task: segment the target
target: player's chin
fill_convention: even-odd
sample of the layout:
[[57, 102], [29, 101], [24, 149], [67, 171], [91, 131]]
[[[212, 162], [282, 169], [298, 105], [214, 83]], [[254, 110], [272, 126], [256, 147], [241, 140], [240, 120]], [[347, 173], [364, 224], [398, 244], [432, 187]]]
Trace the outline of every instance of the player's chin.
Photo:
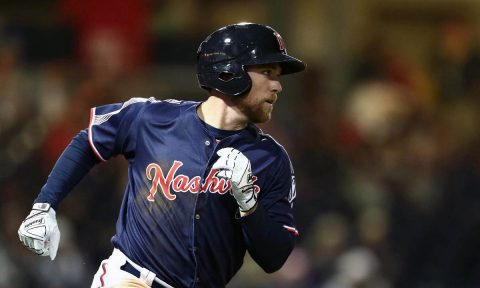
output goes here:
[[259, 113], [257, 113], [252, 117], [251, 118], [251, 122], [258, 124], [265, 123], [271, 120], [272, 115], [272, 111], [271, 109], [267, 109], [265, 110], [259, 111]]

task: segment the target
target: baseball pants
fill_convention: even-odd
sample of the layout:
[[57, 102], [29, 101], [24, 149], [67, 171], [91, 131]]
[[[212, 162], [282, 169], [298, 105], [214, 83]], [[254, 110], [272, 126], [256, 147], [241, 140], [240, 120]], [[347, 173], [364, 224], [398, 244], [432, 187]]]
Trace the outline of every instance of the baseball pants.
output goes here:
[[[99, 268], [94, 276], [91, 288], [97, 288], [136, 287], [160, 287], [173, 288], [173, 287], [159, 279], [153, 272], [141, 267], [128, 258], [124, 253], [117, 249], [114, 249], [110, 257], [102, 261]], [[134, 283], [134, 282], [138, 284], [125, 284], [128, 283]], [[141, 286], [143, 282], [145, 286]]]

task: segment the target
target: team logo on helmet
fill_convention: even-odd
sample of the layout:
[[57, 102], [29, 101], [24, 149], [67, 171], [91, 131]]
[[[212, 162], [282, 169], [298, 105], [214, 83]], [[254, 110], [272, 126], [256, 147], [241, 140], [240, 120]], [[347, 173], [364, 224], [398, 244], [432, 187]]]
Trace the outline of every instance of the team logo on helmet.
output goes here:
[[279, 33], [275, 32], [273, 33], [276, 38], [279, 45], [279, 49], [284, 52], [286, 53], [286, 48], [285, 43], [283, 39]]

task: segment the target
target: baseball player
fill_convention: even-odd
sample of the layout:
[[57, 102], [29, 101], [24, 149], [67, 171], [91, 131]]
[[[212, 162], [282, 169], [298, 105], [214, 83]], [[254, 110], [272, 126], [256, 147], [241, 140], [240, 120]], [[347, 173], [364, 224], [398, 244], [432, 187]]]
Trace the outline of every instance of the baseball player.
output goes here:
[[128, 180], [116, 227], [116, 234], [112, 237], [113, 251], [110, 257], [102, 261], [90, 287], [107, 287], [127, 283], [131, 279], [140, 279], [152, 287], [224, 287], [240, 268], [247, 250], [259, 266], [269, 274], [280, 269], [294, 247], [294, 240], [298, 233], [295, 227], [292, 209], [296, 195], [294, 174], [288, 154], [272, 137], [263, 133], [255, 124], [269, 121], [277, 96], [283, 90], [278, 78], [282, 75], [299, 72], [306, 68], [303, 62], [288, 55], [282, 37], [271, 27], [252, 23], [240, 23], [224, 27], [212, 33], [200, 45], [197, 52], [197, 73], [199, 85], [210, 93], [204, 102], [133, 98], [124, 103], [106, 105], [91, 109], [89, 127], [77, 134], [59, 158], [34, 203], [31, 211], [18, 230], [21, 242], [36, 254], [55, 258], [60, 237], [56, 221], [56, 212], [61, 201], [95, 164], [121, 154], [128, 162]]

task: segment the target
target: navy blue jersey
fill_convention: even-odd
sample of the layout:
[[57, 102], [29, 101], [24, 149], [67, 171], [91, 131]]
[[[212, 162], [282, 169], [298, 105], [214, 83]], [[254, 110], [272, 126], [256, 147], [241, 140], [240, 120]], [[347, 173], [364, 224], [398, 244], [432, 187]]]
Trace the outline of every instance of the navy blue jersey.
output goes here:
[[248, 226], [263, 224], [251, 224], [239, 217], [237, 204], [230, 192], [230, 182], [216, 177], [217, 171], [211, 169], [212, 164], [219, 158], [215, 152], [224, 147], [232, 147], [239, 150], [250, 160], [254, 179], [254, 187], [259, 199], [259, 210], [290, 235], [296, 234], [292, 210], [295, 194], [295, 182], [290, 160], [284, 148], [251, 123], [238, 133], [219, 140], [212, 137], [195, 110], [200, 103], [194, 102], [170, 100], [160, 101], [153, 98], [132, 98], [128, 102], [92, 108], [88, 136], [91, 147], [98, 158], [105, 161], [114, 156], [121, 154], [129, 161], [128, 182], [116, 226], [116, 233], [112, 239], [113, 245], [122, 251], [134, 261], [157, 274], [159, 278], [176, 287], [224, 287], [242, 265], [245, 253], [255, 240]]

